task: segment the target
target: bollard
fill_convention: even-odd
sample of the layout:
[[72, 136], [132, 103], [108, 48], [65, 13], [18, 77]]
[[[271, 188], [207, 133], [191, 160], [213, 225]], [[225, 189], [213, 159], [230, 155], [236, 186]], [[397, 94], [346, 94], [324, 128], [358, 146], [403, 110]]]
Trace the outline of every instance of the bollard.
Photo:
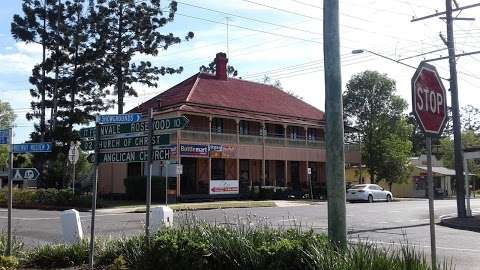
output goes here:
[[61, 216], [62, 230], [63, 228], [64, 243], [71, 244], [79, 242], [83, 239], [83, 234], [80, 217], [78, 210], [71, 209], [62, 212]]
[[170, 207], [164, 206], [159, 206], [161, 207], [156, 207], [152, 209], [151, 216], [151, 231], [154, 233], [164, 226], [165, 227], [171, 227], [173, 224], [173, 211]]

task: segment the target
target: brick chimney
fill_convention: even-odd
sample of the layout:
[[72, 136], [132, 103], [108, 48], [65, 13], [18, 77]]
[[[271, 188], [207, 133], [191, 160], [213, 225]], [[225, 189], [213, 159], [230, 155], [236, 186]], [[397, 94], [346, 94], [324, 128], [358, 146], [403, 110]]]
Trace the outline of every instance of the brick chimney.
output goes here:
[[225, 53], [220, 52], [216, 54], [215, 62], [216, 70], [216, 79], [219, 80], [227, 80], [227, 67], [228, 59]]

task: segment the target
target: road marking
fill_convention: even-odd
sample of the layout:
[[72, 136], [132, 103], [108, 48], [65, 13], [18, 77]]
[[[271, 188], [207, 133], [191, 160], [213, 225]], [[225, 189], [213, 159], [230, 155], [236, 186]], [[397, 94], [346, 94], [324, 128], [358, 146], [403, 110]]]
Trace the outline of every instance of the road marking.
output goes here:
[[[356, 239], [352, 239], [349, 241], [353, 241], [359, 243], [365, 242], [370, 243], [386, 245], [404, 246], [407, 244], [403, 243], [398, 243], [379, 241], [374, 241], [370, 240], [364, 241], [357, 241]], [[477, 253], [480, 252], [480, 249], [474, 249], [460, 248], [446, 247], [438, 246], [435, 248], [445, 250], [461, 251]], [[429, 245], [425, 245], [413, 244], [407, 243], [408, 246], [424, 248], [425, 249], [429, 249], [432, 247]]]
[[[37, 218], [23, 217], [13, 217], [13, 220], [24, 220], [28, 221], [43, 220], [58, 220], [61, 218], [59, 217], [48, 217], [40, 218], [42, 217]], [[128, 214], [126, 213], [113, 213], [111, 214], [97, 214], [96, 217], [112, 216], [116, 216]], [[83, 215], [79, 217], [82, 219], [90, 218], [92, 216], [90, 215]], [[0, 216], [0, 219], [8, 219], [8, 217], [2, 216]]]

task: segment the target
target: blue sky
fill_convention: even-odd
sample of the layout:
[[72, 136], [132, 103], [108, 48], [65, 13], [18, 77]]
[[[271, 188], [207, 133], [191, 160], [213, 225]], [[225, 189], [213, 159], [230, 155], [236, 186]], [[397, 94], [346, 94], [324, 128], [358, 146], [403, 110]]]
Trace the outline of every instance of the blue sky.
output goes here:
[[[130, 108], [165, 90], [195, 73], [202, 64], [208, 64], [219, 51], [227, 52], [227, 18], [229, 22], [228, 48], [230, 63], [237, 68], [244, 79], [259, 81], [265, 75], [279, 80], [285, 88], [303, 97], [305, 101], [320, 109], [324, 108], [323, 48], [322, 43], [322, 1], [304, 0], [184, 0], [179, 2], [177, 18], [164, 29], [183, 37], [188, 30], [196, 33], [193, 40], [170, 48], [154, 58], [146, 57], [157, 65], [182, 66], [186, 69], [182, 74], [162, 77], [158, 89], [136, 86], [139, 98], [126, 98], [126, 108]], [[410, 22], [412, 17], [425, 15], [444, 9], [444, 1], [384, 0], [380, 1], [364, 0], [342, 0], [341, 7], [342, 76], [344, 85], [351, 75], [369, 69], [386, 73], [397, 82], [398, 93], [410, 102], [410, 80], [415, 70], [367, 53], [355, 55], [351, 54], [352, 49], [367, 49], [395, 59], [409, 58], [405, 62], [416, 67], [424, 56], [430, 58], [447, 55], [446, 49], [420, 57], [413, 56], [446, 47], [438, 37], [439, 32], [445, 33], [445, 24], [437, 18], [415, 23]], [[25, 117], [30, 101], [28, 77], [34, 64], [41, 60], [41, 50], [38, 46], [15, 42], [10, 36], [10, 23], [13, 15], [21, 11], [21, 0], [1, 0], [0, 5], [0, 92], [0, 100], [10, 102], [17, 115], [16, 143], [25, 141], [32, 130], [32, 122], [28, 122]], [[479, 88], [480, 82], [480, 55], [469, 57], [463, 57], [458, 60], [460, 99], [461, 105], [471, 104], [480, 108]], [[480, 50], [480, 23], [459, 21], [455, 25], [458, 53]], [[448, 63], [444, 61], [435, 63], [443, 77], [448, 77]], [[462, 17], [473, 17], [479, 13], [480, 8], [463, 11]], [[474, 4], [473, 0], [459, 0], [461, 5]]]

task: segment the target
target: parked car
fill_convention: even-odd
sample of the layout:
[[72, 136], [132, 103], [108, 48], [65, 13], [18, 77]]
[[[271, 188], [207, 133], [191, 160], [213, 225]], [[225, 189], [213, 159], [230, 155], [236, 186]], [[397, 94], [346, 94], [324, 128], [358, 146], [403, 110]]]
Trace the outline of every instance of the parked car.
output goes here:
[[375, 201], [384, 201], [388, 202], [392, 201], [393, 196], [391, 192], [385, 190], [381, 187], [375, 184], [363, 184], [359, 185], [355, 185], [347, 190], [346, 199], [348, 202], [361, 201], [367, 201], [371, 203]]

